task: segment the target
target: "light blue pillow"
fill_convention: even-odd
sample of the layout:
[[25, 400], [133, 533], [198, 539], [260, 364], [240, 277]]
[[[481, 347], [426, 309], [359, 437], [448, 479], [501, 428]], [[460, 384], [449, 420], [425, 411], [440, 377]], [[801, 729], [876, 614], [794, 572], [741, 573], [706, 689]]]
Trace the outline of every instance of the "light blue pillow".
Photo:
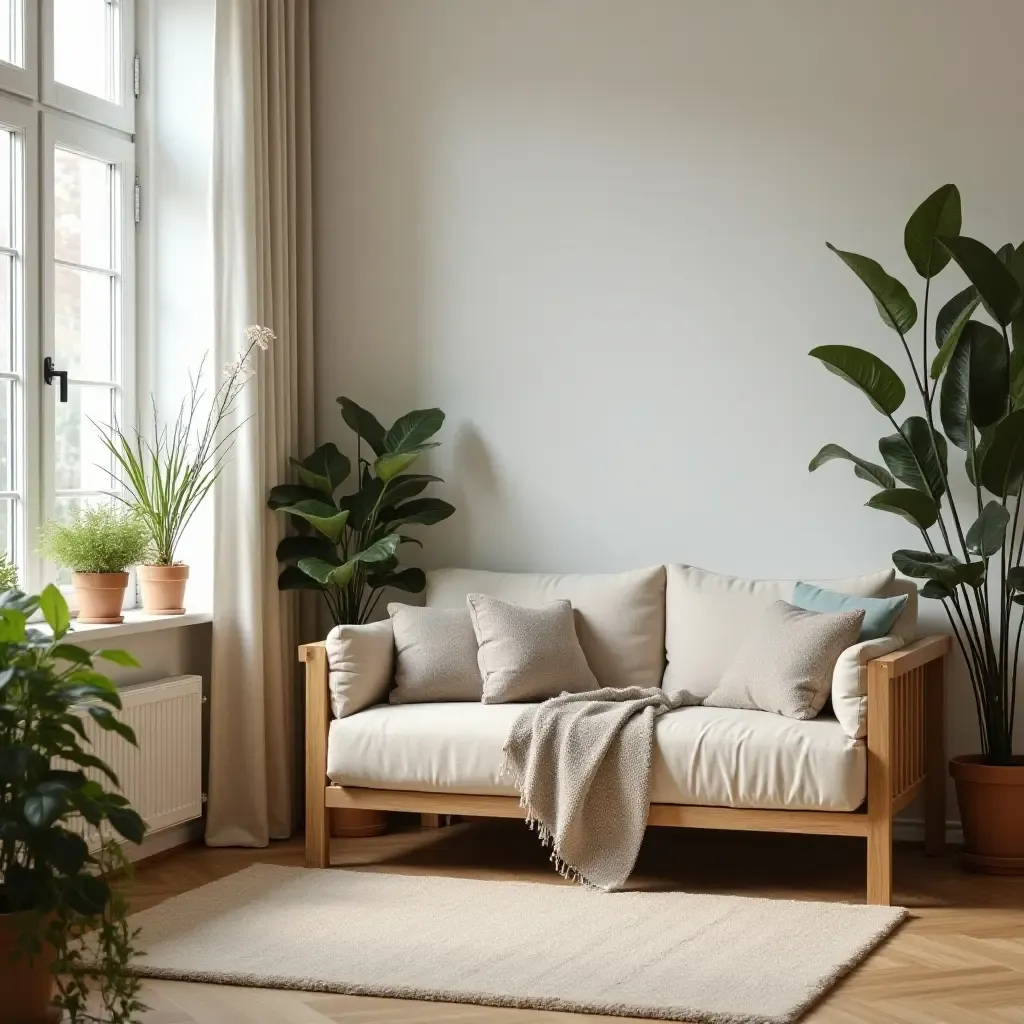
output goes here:
[[798, 581], [794, 586], [792, 604], [806, 610], [828, 613], [861, 610], [865, 612], [860, 634], [860, 641], [876, 639], [887, 635], [908, 601], [908, 594], [887, 598], [877, 598], [859, 597], [832, 591]]

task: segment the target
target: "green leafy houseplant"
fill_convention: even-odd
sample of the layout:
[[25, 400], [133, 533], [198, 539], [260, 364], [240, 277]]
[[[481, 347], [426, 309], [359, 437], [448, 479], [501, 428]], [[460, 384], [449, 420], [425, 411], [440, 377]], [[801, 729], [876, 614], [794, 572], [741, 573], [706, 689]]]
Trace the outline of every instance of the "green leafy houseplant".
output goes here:
[[18, 575], [16, 566], [10, 560], [6, 554], [0, 554], [0, 593], [15, 589], [18, 585]]
[[[273, 487], [267, 505], [287, 514], [298, 532], [281, 540], [276, 553], [283, 566], [278, 583], [280, 589], [314, 590], [322, 594], [335, 623], [357, 624], [368, 621], [384, 588], [390, 587], [417, 594], [425, 588], [425, 575], [419, 568], [400, 568], [397, 552], [401, 544], [422, 542], [400, 531], [409, 525], [433, 525], [453, 515], [454, 506], [435, 497], [418, 497], [432, 483], [441, 481], [437, 476], [406, 472], [424, 452], [439, 444], [430, 440], [443, 425], [444, 413], [439, 409], [416, 410], [401, 417], [387, 431], [372, 414], [344, 396], [338, 400], [343, 420], [357, 434], [357, 491], [335, 499], [335, 494], [351, 473], [351, 462], [333, 443], [324, 444], [303, 460], [291, 459], [299, 481]], [[363, 458], [363, 442], [367, 445], [374, 459]]]
[[[928, 197], [911, 216], [903, 233], [907, 256], [924, 282], [922, 316], [907, 288], [872, 259], [828, 245], [870, 290], [883, 323], [895, 334], [907, 358], [922, 412], [899, 421], [896, 417], [906, 398], [905, 382], [886, 362], [861, 348], [827, 344], [811, 352], [825, 367], [859, 388], [894, 431], [878, 441], [884, 466], [859, 458], [837, 444], [825, 445], [809, 464], [812, 471], [834, 458], [852, 461], [855, 474], [878, 488], [866, 505], [901, 516], [919, 529], [923, 548], [894, 551], [893, 563], [904, 575], [924, 581], [921, 595], [941, 601], [967, 665], [979, 722], [984, 764], [1012, 766], [1020, 646], [1024, 619], [1024, 527], [1020, 515], [1024, 476], [1024, 245], [1007, 244], [995, 251], [976, 239], [961, 235], [961, 199], [955, 185], [945, 185]], [[932, 280], [953, 260], [970, 282], [929, 318]], [[967, 480], [953, 480], [949, 457], [959, 450]], [[911, 339], [917, 325], [921, 340]]]
[[[57, 588], [49, 585], [38, 598], [11, 591], [0, 596], [0, 929], [16, 932], [18, 959], [0, 962], [0, 1000], [11, 1001], [23, 996], [36, 972], [50, 970], [54, 982], [35, 987], [73, 1022], [108, 1021], [119, 1023], [135, 1020], [144, 1008], [138, 1000], [139, 980], [128, 973], [136, 938], [126, 921], [126, 899], [111, 887], [111, 874], [128, 869], [117, 835], [141, 844], [145, 825], [119, 790], [118, 780], [109, 766], [91, 752], [83, 717], [135, 744], [134, 732], [113, 714], [121, 704], [115, 684], [93, 668], [94, 657], [127, 666], [138, 664], [124, 651], [106, 650], [94, 654], [65, 642], [69, 626], [68, 608]], [[98, 843], [92, 850], [75, 826], [82, 821], [98, 831]], [[29, 617], [39, 610], [53, 631], [49, 634], [29, 625]], [[35, 1008], [40, 1020], [45, 1006]]]
[[39, 539], [40, 551], [48, 561], [77, 573], [93, 574], [120, 573], [142, 561], [146, 557], [149, 547], [149, 537], [145, 522], [131, 510], [108, 504], [103, 504], [76, 509], [68, 522], [49, 521], [42, 526]]

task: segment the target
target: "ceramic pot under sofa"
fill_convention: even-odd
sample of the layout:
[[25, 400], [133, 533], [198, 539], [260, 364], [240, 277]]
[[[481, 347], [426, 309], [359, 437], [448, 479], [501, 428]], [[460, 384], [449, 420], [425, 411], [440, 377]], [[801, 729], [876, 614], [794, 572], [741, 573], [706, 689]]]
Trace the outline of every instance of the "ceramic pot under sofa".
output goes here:
[[181, 564], [172, 565], [140, 565], [137, 570], [140, 584], [143, 610], [146, 614], [163, 615], [179, 615], [185, 613], [184, 597], [189, 574], [189, 566]]
[[23, 925], [21, 914], [0, 913], [0, 1008], [0, 1024], [55, 1024], [60, 1015], [52, 1005], [54, 986], [52, 967], [56, 954], [49, 944], [43, 942], [41, 951], [30, 960], [26, 955], [14, 958]]
[[84, 624], [116, 624], [125, 621], [122, 612], [125, 594], [129, 579], [127, 571], [118, 573], [72, 573], [72, 582], [78, 607], [78, 622]]
[[965, 862], [971, 869], [990, 874], [1024, 874], [1024, 757], [1015, 757], [1011, 765], [986, 765], [980, 756], [962, 756], [951, 759], [950, 772], [955, 782], [965, 842]]
[[386, 831], [388, 820], [387, 812], [357, 808], [331, 808], [330, 813], [330, 832], [332, 837], [351, 838], [377, 836]]

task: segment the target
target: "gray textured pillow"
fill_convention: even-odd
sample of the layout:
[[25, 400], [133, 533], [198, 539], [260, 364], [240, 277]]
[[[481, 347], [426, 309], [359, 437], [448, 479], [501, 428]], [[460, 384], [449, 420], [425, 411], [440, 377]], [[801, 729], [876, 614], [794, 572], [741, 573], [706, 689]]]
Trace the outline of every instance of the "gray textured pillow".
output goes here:
[[858, 642], [864, 610], [833, 613], [819, 613], [798, 608], [784, 601], [777, 601], [766, 610], [757, 628], [745, 640], [714, 692], [704, 700], [704, 706], [761, 710], [803, 720], [814, 718], [828, 699], [834, 667], [842, 651]]
[[477, 659], [483, 682], [483, 704], [542, 700], [567, 692], [578, 692], [598, 689], [598, 683], [585, 658], [576, 633], [572, 606], [568, 600], [557, 600], [538, 607], [529, 607], [506, 602], [480, 594], [468, 594], [467, 599], [477, 643]]
[[454, 701], [477, 701], [481, 700], [482, 684], [477, 662], [477, 644], [469, 612], [466, 608], [452, 609], [411, 606], [393, 602], [387, 606], [394, 633], [395, 653], [395, 687], [389, 695], [390, 704]]

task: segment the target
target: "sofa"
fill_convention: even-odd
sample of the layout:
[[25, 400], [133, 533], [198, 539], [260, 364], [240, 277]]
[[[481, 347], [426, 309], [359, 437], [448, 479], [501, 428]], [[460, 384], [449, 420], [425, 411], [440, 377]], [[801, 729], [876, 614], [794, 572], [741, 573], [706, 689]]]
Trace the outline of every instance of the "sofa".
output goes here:
[[[858, 597], [909, 596], [888, 635], [848, 647], [835, 663], [829, 706], [813, 719], [796, 720], [761, 711], [698, 706], [673, 710], [657, 719], [648, 822], [653, 825], [857, 836], [867, 841], [867, 902], [886, 906], [892, 898], [892, 818], [920, 793], [924, 795], [926, 850], [938, 854], [943, 849], [945, 822], [943, 667], [950, 645], [949, 636], [916, 637], [917, 587], [887, 571], [812, 583]], [[503, 744], [514, 719], [527, 705], [459, 702], [390, 704], [386, 672], [344, 707], [342, 718], [332, 692], [353, 668], [342, 663], [344, 630], [389, 630], [386, 622], [367, 627], [337, 627], [323, 643], [303, 645], [298, 654], [306, 667], [306, 862], [315, 867], [329, 866], [329, 810], [336, 807], [464, 815], [524, 817], [517, 791], [501, 773]], [[653, 686], [705, 696], [713, 692], [735, 651], [769, 605], [791, 598], [795, 581], [738, 579], [685, 565], [668, 565], [615, 574], [551, 575], [444, 569], [427, 573], [426, 606], [464, 607], [468, 593], [481, 593], [526, 606], [564, 598], [571, 601], [578, 641], [600, 686]]]

